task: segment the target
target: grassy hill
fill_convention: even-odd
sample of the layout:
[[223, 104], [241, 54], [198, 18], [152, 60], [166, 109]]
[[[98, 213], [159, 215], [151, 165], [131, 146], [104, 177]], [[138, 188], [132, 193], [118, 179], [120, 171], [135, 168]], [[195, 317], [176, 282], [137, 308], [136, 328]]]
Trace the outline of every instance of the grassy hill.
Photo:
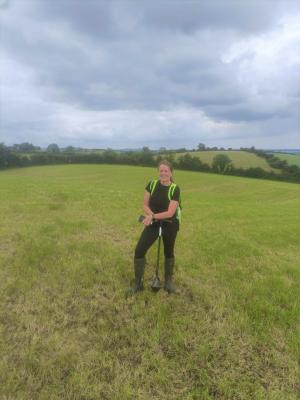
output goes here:
[[[222, 151], [209, 151], [187, 152], [192, 156], [199, 157], [202, 162], [206, 163], [211, 166], [214, 157], [218, 154], [225, 154], [231, 159], [233, 163], [236, 168], [241, 168], [246, 169], [251, 168], [255, 168], [259, 167], [269, 172], [273, 171], [274, 172], [278, 172], [278, 170], [270, 167], [266, 160], [260, 157], [255, 154], [244, 151]], [[185, 153], [176, 153], [175, 160], [184, 154]]]
[[289, 165], [297, 165], [299, 168], [300, 166], [300, 154], [298, 155], [294, 154], [280, 153], [276, 153], [278, 152], [272, 154], [276, 155], [275, 156], [282, 160], [286, 160], [287, 161]]
[[[183, 223], [177, 240], [175, 281], [182, 293], [170, 296], [163, 291], [155, 295], [148, 288], [138, 296], [126, 299], [124, 293], [133, 275], [132, 266], [133, 251], [142, 228], [137, 222], [146, 183], [156, 175], [156, 170], [151, 168], [98, 165], [69, 165], [26, 168], [0, 172], [0, 210], [0, 399], [144, 399], [227, 399], [295, 400], [299, 398], [300, 317], [300, 189], [299, 185], [210, 174], [176, 171], [175, 178], [182, 190], [183, 204]], [[149, 252], [145, 280], [148, 285], [154, 271], [156, 245]]]

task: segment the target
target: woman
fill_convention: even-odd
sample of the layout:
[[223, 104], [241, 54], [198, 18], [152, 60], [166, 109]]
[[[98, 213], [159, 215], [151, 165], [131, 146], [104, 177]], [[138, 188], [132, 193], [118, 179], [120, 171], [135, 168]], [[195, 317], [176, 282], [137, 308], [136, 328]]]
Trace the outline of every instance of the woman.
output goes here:
[[176, 290], [172, 282], [174, 266], [174, 248], [176, 236], [179, 229], [179, 209], [180, 189], [173, 181], [172, 177], [173, 169], [171, 165], [168, 161], [164, 160], [158, 164], [159, 176], [159, 180], [150, 181], [145, 189], [143, 208], [146, 216], [143, 222], [145, 227], [135, 249], [134, 262], [135, 284], [131, 291], [133, 293], [143, 290], [143, 278], [146, 260], [145, 256], [148, 250], [158, 237], [160, 222], [162, 225], [162, 237], [164, 246], [165, 264], [165, 278], [164, 289], [173, 294]]

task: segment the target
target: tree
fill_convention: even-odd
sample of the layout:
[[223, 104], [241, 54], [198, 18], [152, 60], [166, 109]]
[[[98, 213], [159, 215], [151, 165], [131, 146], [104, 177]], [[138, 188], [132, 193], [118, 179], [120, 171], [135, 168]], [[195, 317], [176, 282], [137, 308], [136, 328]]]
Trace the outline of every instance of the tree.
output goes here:
[[26, 142], [19, 144], [14, 144], [12, 148], [12, 150], [16, 152], [29, 153], [37, 151], [42, 149], [38, 146], [34, 146], [33, 144]]
[[198, 150], [200, 151], [204, 151], [206, 148], [205, 144], [201, 143], [199, 143], [198, 146]]
[[147, 165], [153, 165], [153, 155], [151, 151], [148, 147], [146, 147], [146, 146], [142, 148], [142, 153], [141, 151], [140, 156], [139, 158], [141, 163]]
[[111, 148], [107, 148], [102, 154], [103, 161], [106, 163], [116, 163], [118, 157], [118, 153], [112, 149]]
[[4, 144], [5, 143], [0, 143], [0, 168], [3, 168], [7, 167], [8, 163], [7, 159], [9, 155], [10, 151], [9, 150]]
[[5, 168], [17, 166], [20, 166], [20, 157], [15, 154], [11, 151], [9, 147], [5, 146], [4, 143], [0, 143], [0, 168]]
[[76, 148], [75, 150], [75, 147], [71, 146], [67, 146], [66, 148], [65, 146], [64, 152], [75, 152]]
[[214, 170], [220, 173], [224, 173], [230, 171], [230, 170], [232, 167], [232, 161], [227, 155], [223, 154], [218, 154], [213, 158], [212, 165], [213, 170]]
[[47, 148], [47, 152], [53, 153], [57, 153], [60, 152], [59, 146], [56, 144], [49, 144]]
[[167, 150], [167, 148], [165, 147], [160, 147], [159, 152], [161, 153], [165, 153]]
[[179, 157], [178, 162], [179, 167], [184, 169], [188, 169], [192, 167], [192, 156], [188, 153], [187, 153], [183, 156]]

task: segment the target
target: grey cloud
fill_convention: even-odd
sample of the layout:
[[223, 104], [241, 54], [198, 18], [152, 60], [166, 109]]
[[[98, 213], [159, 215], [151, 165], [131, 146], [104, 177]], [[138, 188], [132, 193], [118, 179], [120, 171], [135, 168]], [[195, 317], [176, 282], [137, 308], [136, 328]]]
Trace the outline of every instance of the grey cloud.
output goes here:
[[248, 108], [250, 107], [246, 105], [241, 105], [235, 106], [224, 106], [218, 109], [217, 107], [207, 107], [206, 110], [209, 115], [217, 119], [235, 121], [261, 121], [270, 119], [276, 117], [280, 117], [282, 118], [288, 116], [287, 112], [279, 112], [281, 113]]
[[44, 20], [53, 20], [70, 25], [74, 30], [78, 30], [86, 34], [91, 37], [96, 36], [98, 40], [100, 37], [107, 39], [112, 36], [115, 36], [115, 24], [113, 18], [112, 7], [112, 3], [104, 1], [99, 1], [87, 0], [83, 2], [80, 0], [58, 1], [49, 1], [47, 0], [42, 2], [38, 2], [35, 11], [37, 17], [43, 16]]
[[264, 0], [254, 0], [250, 2], [243, 2], [239, 0], [213, 0], [191, 1], [176, 0], [151, 2], [147, 1], [102, 1], [86, 0], [83, 5], [82, 0], [54, 1], [46, 0], [40, 4], [40, 12], [47, 18], [64, 19], [75, 28], [92, 37], [96, 35], [99, 40], [99, 35], [114, 39], [121, 32], [127, 34], [135, 29], [147, 29], [178, 31], [188, 34], [192, 34], [199, 29], [230, 29], [247, 32], [264, 31], [271, 26], [282, 7], [284, 1]]
[[[153, 3], [136, 1], [85, 1], [75, 0], [47, 1], [22, 1], [12, 0], [0, 16], [1, 30], [1, 47], [5, 56], [14, 60], [20, 69], [27, 68], [33, 72], [34, 78], [27, 94], [34, 89], [44, 105], [42, 115], [47, 115], [47, 106], [55, 114], [59, 105], [72, 107], [84, 111], [105, 111], [132, 110], [132, 118], [138, 118], [134, 111], [160, 111], [181, 108], [202, 110], [209, 119], [218, 122], [260, 124], [280, 118], [286, 121], [291, 118], [290, 126], [297, 127], [297, 108], [299, 104], [297, 97], [297, 65], [291, 67], [281, 66], [289, 72], [291, 79], [284, 78], [276, 100], [271, 86], [264, 87], [264, 75], [260, 76], [258, 82], [251, 61], [252, 54], [243, 54], [238, 58], [224, 63], [223, 56], [233, 43], [278, 29], [281, 12], [292, 13], [296, 8], [296, 2], [270, 1], [251, 2], [229, 1], [166, 1]], [[198, 128], [196, 116], [195, 123], [190, 125], [185, 118], [164, 126], [157, 124], [157, 129], [164, 133], [164, 137], [171, 137], [171, 132], [181, 132], [184, 138], [188, 137], [188, 129], [195, 136]], [[39, 123], [46, 130], [60, 130], [53, 122], [52, 116], [33, 124], [29, 119], [35, 117], [33, 112], [26, 119], [29, 132], [36, 132]], [[120, 126], [114, 128], [112, 123], [113, 140], [120, 143], [122, 134]], [[6, 122], [5, 129], [21, 129]], [[8, 107], [5, 119], [13, 118]], [[243, 80], [248, 71], [247, 61], [249, 65], [249, 80]], [[11, 95], [18, 101], [16, 93], [11, 88]], [[260, 89], [260, 96], [255, 95], [256, 86]], [[132, 141], [146, 140], [135, 137]], [[145, 136], [151, 134], [143, 128]], [[138, 125], [142, 135], [143, 126]]]
[[248, 32], [262, 31], [268, 29], [274, 20], [274, 15], [278, 10], [279, 2], [269, 1], [253, 1], [249, 2], [220, 0], [208, 0], [199, 2], [191, 1], [183, 2], [179, 0], [170, 2], [148, 3], [145, 7], [146, 10], [143, 21], [160, 29], [175, 30], [179, 30], [187, 34], [192, 34], [196, 31], [202, 29], [212, 29], [216, 30], [229, 29]]

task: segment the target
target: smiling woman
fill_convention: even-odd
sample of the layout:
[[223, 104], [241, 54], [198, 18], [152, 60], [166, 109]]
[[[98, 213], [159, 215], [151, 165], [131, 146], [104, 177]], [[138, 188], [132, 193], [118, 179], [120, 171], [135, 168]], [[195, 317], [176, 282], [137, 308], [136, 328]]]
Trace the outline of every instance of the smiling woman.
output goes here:
[[148, 250], [158, 237], [162, 236], [164, 246], [165, 264], [165, 276], [164, 289], [169, 293], [174, 293], [176, 290], [172, 282], [174, 266], [174, 249], [177, 233], [179, 229], [179, 213], [180, 189], [174, 182], [172, 177], [173, 171], [172, 165], [165, 159], [159, 163], [158, 169], [159, 173], [159, 179], [150, 181], [145, 188], [143, 207], [146, 217], [142, 220], [145, 228], [142, 233], [135, 249], [134, 260], [135, 284], [128, 292], [132, 294], [143, 290], [143, 278], [146, 260], [145, 256]]

